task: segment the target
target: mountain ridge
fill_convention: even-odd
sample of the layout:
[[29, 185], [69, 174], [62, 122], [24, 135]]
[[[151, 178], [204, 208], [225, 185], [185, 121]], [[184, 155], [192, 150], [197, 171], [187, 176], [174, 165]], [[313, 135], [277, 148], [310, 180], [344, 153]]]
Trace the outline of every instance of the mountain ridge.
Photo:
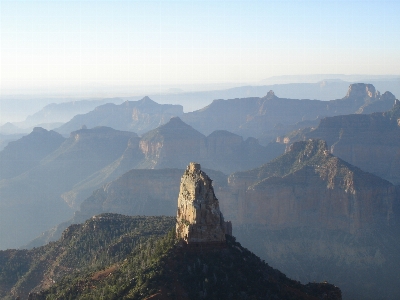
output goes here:
[[388, 111], [380, 113], [347, 115], [322, 118], [317, 127], [297, 131], [297, 132], [287, 135], [286, 141], [287, 145], [301, 139], [318, 138], [326, 140], [329, 146], [329, 151], [335, 155], [362, 169], [377, 175], [395, 184], [400, 183], [400, 174], [399, 169], [400, 157], [397, 150], [400, 145], [398, 138], [400, 130], [398, 120], [400, 117], [400, 103], [396, 99], [392, 104], [392, 108]]
[[142, 134], [168, 121], [171, 117], [183, 114], [183, 108], [181, 105], [163, 104], [158, 104], [146, 96], [140, 100], [136, 101], [126, 101], [119, 105], [110, 103], [98, 106], [93, 110], [85, 114], [77, 115], [60, 127], [55, 130], [61, 133], [66, 134], [79, 128], [83, 125], [85, 125], [90, 128], [97, 126], [105, 126], [112, 127], [119, 130], [132, 131]]

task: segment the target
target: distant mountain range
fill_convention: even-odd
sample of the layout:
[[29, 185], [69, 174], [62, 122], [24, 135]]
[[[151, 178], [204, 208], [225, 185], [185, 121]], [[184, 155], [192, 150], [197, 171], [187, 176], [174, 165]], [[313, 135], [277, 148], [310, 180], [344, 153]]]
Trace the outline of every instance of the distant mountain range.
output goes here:
[[[65, 133], [74, 128], [67, 139], [54, 131], [37, 128], [30, 134], [10, 144], [0, 152], [0, 248], [17, 247], [28, 242], [45, 230], [52, 229], [26, 246], [31, 247], [57, 240], [65, 228], [100, 213], [175, 215], [177, 190], [182, 169], [191, 161], [199, 162], [215, 180], [215, 190], [225, 217], [235, 223], [234, 235], [269, 262], [302, 282], [328, 280], [341, 286], [346, 298], [375, 299], [381, 297], [389, 299], [399, 299], [398, 279], [400, 240], [400, 197], [398, 183], [398, 131], [400, 104], [390, 92], [379, 94], [371, 84], [352, 84], [344, 98], [328, 101], [285, 99], [277, 97], [272, 91], [263, 97], [217, 100], [201, 110], [184, 114], [181, 106], [159, 104], [148, 98], [125, 102], [120, 105], [106, 104], [88, 113], [77, 116], [64, 125]], [[57, 291], [76, 290], [76, 286], [64, 282]], [[124, 128], [119, 130], [100, 124]]]
[[169, 121], [169, 118], [183, 114], [183, 108], [181, 105], [159, 104], [153, 101], [149, 97], [145, 97], [138, 101], [126, 101], [119, 105], [111, 103], [106, 104], [96, 107], [96, 109], [85, 114], [75, 116], [68, 122], [57, 129], [57, 131], [64, 134], [68, 134], [84, 126], [91, 128], [98, 126], [107, 126], [119, 130], [131, 131], [142, 134], [163, 124]]
[[[4, 224], [16, 224], [15, 230], [23, 227], [28, 218], [21, 218], [26, 210], [37, 211], [43, 207], [49, 207], [48, 221], [20, 232], [27, 238], [18, 239], [4, 228], [2, 247], [16, 247], [29, 241], [36, 235], [63, 219], [67, 220], [72, 212], [71, 208], [66, 208], [65, 203], [75, 208], [96, 189], [105, 183], [115, 179], [131, 169], [150, 168], [183, 168], [191, 161], [199, 161], [204, 167], [221, 171], [228, 174], [253, 168], [269, 161], [283, 152], [286, 144], [272, 143], [263, 148], [254, 137], [244, 140], [241, 136], [227, 131], [226, 127], [241, 131], [264, 133], [279, 120], [291, 125], [297, 120], [310, 118], [320, 110], [333, 114], [352, 112], [360, 113], [373, 104], [375, 108], [383, 108], [393, 102], [394, 96], [388, 92], [381, 95], [371, 85], [361, 84], [353, 84], [343, 99], [328, 101], [294, 100], [277, 98], [271, 91], [265, 98], [252, 98], [214, 101], [211, 105], [200, 111], [180, 115], [207, 131], [215, 127], [221, 129], [214, 132], [207, 137], [179, 118], [165, 119], [177, 112], [182, 112], [182, 106], [160, 105], [147, 98], [134, 102], [126, 102], [120, 105], [108, 104], [78, 118], [102, 122], [112, 122], [119, 120], [120, 124], [144, 129], [163, 122], [167, 123], [139, 137], [131, 131], [120, 131], [104, 127], [74, 131], [55, 151], [54, 149], [63, 139], [54, 133], [50, 134], [44, 130], [36, 129], [45, 135], [57, 137], [57, 143], [48, 145], [33, 136], [35, 132], [0, 152], [2, 168], [0, 186], [1, 202], [4, 207]], [[302, 126], [308, 126], [307, 122], [303, 121]], [[6, 244], [7, 239], [15, 244]]]
[[287, 99], [277, 97], [274, 92], [270, 91], [267, 95], [261, 98], [252, 98], [221, 100], [215, 100], [208, 106], [200, 110], [185, 114], [180, 118], [201, 132], [207, 134], [217, 129], [224, 129], [243, 136], [263, 137], [264, 144], [275, 139], [279, 132], [288, 132], [288, 127], [301, 121], [312, 120], [328, 116], [362, 113], [372, 104], [377, 111], [385, 111], [391, 108], [395, 99], [394, 95], [389, 92], [387, 92], [382, 95], [376, 91], [373, 85], [367, 84], [352, 84], [349, 88], [346, 96], [341, 99], [327, 101]]
[[[183, 93], [151, 96], [159, 102], [182, 103], [186, 101], [208, 104], [213, 99], [228, 98], [233, 96], [242, 97], [220, 103], [219, 105], [211, 104], [199, 111], [183, 114], [182, 105], [158, 104], [146, 97], [137, 101], [127, 101], [123, 104], [117, 105], [123, 99], [105, 99], [94, 101], [79, 101], [48, 105], [40, 111], [29, 117], [23, 122], [11, 124], [6, 124], [0, 127], [0, 132], [10, 134], [24, 131], [35, 126], [53, 130], [61, 122], [68, 122], [60, 127], [57, 131], [65, 135], [80, 128], [85, 125], [89, 128], [100, 126], [106, 126], [121, 130], [127, 130], [142, 134], [165, 123], [173, 116], [179, 116], [187, 123], [206, 135], [216, 130], [224, 129], [246, 137], [251, 136], [262, 139], [261, 143], [266, 144], [275, 137], [290, 131], [289, 127], [301, 121], [312, 120], [326, 116], [362, 112], [384, 111], [388, 109], [388, 97], [382, 97], [379, 93], [375, 94], [375, 89], [372, 85], [354, 84], [350, 86], [349, 91], [358, 85], [363, 92], [349, 94], [343, 99], [352, 98], [345, 103], [331, 100], [327, 109], [325, 101], [313, 101], [311, 107], [308, 101], [296, 101], [295, 97], [306, 99], [308, 89], [332, 90], [341, 94], [327, 93], [332, 96], [323, 100], [332, 99], [344, 94], [349, 83], [338, 81], [326, 81], [315, 84], [292, 84], [271, 86], [249, 87], [234, 88], [224, 91], [203, 92], [195, 93]], [[231, 113], [238, 109], [236, 119], [227, 121], [227, 110]], [[279, 98], [273, 95], [265, 96], [271, 88], [279, 95], [286, 95], [286, 98]], [[224, 118], [216, 119], [210, 115], [210, 109], [215, 114]], [[246, 95], [264, 95], [260, 98], [256, 97], [252, 100]], [[211, 121], [201, 125], [203, 117], [207, 117]], [[243, 111], [235, 106], [247, 107]], [[293, 94], [288, 94], [287, 90], [293, 90]], [[320, 97], [309, 97], [313, 99], [323, 99]], [[97, 106], [101, 103], [105, 103], [109, 100], [108, 104]], [[276, 104], [272, 99], [281, 100]], [[259, 100], [268, 98], [270, 101]], [[205, 102], [198, 99], [208, 99]], [[220, 105], [222, 110], [217, 110]], [[355, 101], [354, 105], [349, 104]], [[269, 113], [274, 110], [274, 114]]]
[[[261, 143], [266, 145], [278, 136], [297, 128], [308, 126], [307, 122], [314, 122], [323, 117], [356, 113], [369, 113], [377, 111], [383, 112], [389, 109], [394, 102], [395, 96], [389, 92], [380, 94], [372, 84], [350, 84], [346, 96], [341, 99], [327, 101], [290, 99], [277, 97], [274, 92], [269, 91], [265, 97], [241, 98], [226, 100], [215, 100], [209, 105], [199, 110], [184, 114], [182, 105], [159, 104], [147, 97], [137, 101], [127, 101], [118, 105], [110, 103], [99, 106], [87, 113], [76, 115], [69, 121], [55, 130], [65, 135], [82, 127], [92, 128], [98, 126], [107, 126], [119, 130], [132, 131], [141, 135], [166, 123], [171, 117], [178, 116], [186, 123], [207, 136], [215, 130], [226, 130], [244, 137], [254, 137], [259, 138]], [[46, 122], [54, 121], [51, 116], [56, 116], [65, 111], [68, 116], [77, 109], [88, 109], [88, 103], [81, 101], [75, 105], [71, 103], [50, 105], [25, 121], [31, 124], [39, 121]], [[10, 134], [11, 127], [16, 125], [9, 124], [5, 129]], [[15, 127], [13, 133], [19, 130]]]

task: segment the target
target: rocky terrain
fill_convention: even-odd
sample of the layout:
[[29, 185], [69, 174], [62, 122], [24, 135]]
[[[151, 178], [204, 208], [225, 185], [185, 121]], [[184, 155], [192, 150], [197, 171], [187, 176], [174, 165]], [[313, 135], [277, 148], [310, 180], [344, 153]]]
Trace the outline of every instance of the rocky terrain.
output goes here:
[[[94, 215], [105, 213], [114, 213], [130, 215], [166, 215], [171, 216], [176, 215], [176, 198], [179, 193], [179, 183], [184, 169], [133, 169], [115, 180], [104, 185], [100, 188], [94, 191], [92, 195], [85, 199], [80, 206], [80, 210], [74, 213], [74, 217], [67, 221], [62, 223], [47, 231], [26, 246], [26, 248], [30, 248], [44, 245], [51, 241], [55, 241], [59, 239], [62, 233], [69, 225], [82, 222]], [[213, 179], [213, 186], [219, 188], [227, 185], [227, 175], [216, 171], [204, 169]]]
[[185, 171], [181, 179], [178, 201], [176, 232], [178, 238], [183, 240], [186, 244], [200, 246], [197, 244], [224, 244], [226, 241], [225, 235], [232, 235], [232, 222], [225, 222], [222, 213], [219, 208], [219, 203], [214, 193], [211, 179], [201, 169], [200, 164], [191, 162]]
[[282, 269], [290, 276], [303, 282], [325, 280], [336, 283], [341, 287], [344, 299], [397, 299], [400, 295], [397, 283], [400, 260], [397, 254], [400, 248], [399, 229], [399, 189], [389, 182], [374, 175], [363, 171], [330, 154], [329, 149], [324, 141], [318, 139], [293, 143], [284, 155], [254, 170], [231, 174], [228, 179], [228, 186], [216, 191], [226, 217], [236, 224], [234, 232], [240, 240], [273, 266]]
[[[69, 138], [65, 139], [57, 133], [51, 132], [47, 135], [58, 137], [60, 146], [46, 147], [46, 142], [38, 137], [38, 132], [46, 133], [46, 130], [37, 128], [31, 135], [12, 144], [21, 148], [20, 153], [25, 153], [33, 163], [25, 162], [14, 147], [14, 151], [4, 150], [0, 153], [3, 157], [2, 163], [9, 166], [1, 170], [6, 178], [0, 181], [1, 202], [8, 208], [3, 211], [9, 217], [6, 221], [16, 220], [28, 206], [30, 211], [37, 211], [43, 207], [48, 207], [51, 218], [48, 222], [44, 219], [43, 223], [55, 225], [53, 220], [68, 220], [73, 210], [77, 209], [82, 201], [96, 189], [120, 176], [131, 169], [140, 169], [183, 168], [192, 160], [196, 160], [203, 164], [205, 168], [211, 168], [227, 173], [251, 168], [268, 161], [283, 151], [285, 145], [272, 148], [261, 146], [255, 138], [249, 138], [244, 141], [242, 137], [225, 131], [217, 131], [206, 137], [182, 121], [178, 117], [174, 117], [167, 123], [139, 137], [133, 132], [115, 130], [107, 127], [85, 128], [72, 132]], [[0, 243], [0, 247], [17, 247], [19, 239], [13, 239], [13, 244], [7, 245], [4, 238]], [[39, 234], [34, 225], [23, 233], [29, 237], [31, 230]], [[21, 243], [27, 243], [33, 236]], [[41, 227], [41, 231], [49, 228]], [[37, 149], [37, 153], [30, 152]]]
[[212, 181], [200, 168], [199, 164], [191, 163], [183, 174], [178, 199], [178, 212], [176, 228], [160, 238], [172, 224], [170, 217], [131, 217], [108, 214], [94, 216], [83, 224], [72, 225], [65, 230], [60, 240], [32, 250], [14, 250], [0, 251], [0, 293], [1, 298], [56, 299], [162, 299], [166, 298], [189, 299], [225, 299], [246, 298], [263, 299], [267, 298], [284, 299], [343, 299], [339, 288], [325, 282], [303, 285], [296, 281], [289, 279], [281, 272], [272, 268], [266, 263], [236, 242], [232, 235], [231, 223], [224, 223], [212, 185]]
[[0, 132], [0, 151], [2, 151], [10, 142], [18, 140], [27, 134], [1, 134]]
[[[304, 142], [296, 143], [282, 156], [256, 169], [250, 171], [231, 174], [228, 179], [224, 174], [206, 170], [213, 180], [214, 191], [226, 219], [232, 221], [234, 225], [233, 232], [246, 246], [251, 248], [271, 265], [283, 270], [292, 277], [303, 282], [328, 280], [340, 286], [345, 299], [375, 299], [381, 297], [395, 300], [399, 294], [397, 286], [397, 270], [400, 264], [397, 254], [400, 249], [400, 240], [398, 236], [399, 200], [396, 187], [389, 182], [355, 167], [330, 154], [326, 142], [318, 140]], [[79, 218], [86, 218], [94, 214], [109, 212], [132, 214], [160, 214], [175, 215], [176, 201], [180, 179], [183, 170], [171, 169], [160, 170], [133, 170], [109, 184], [105, 185], [82, 203], [80, 211], [76, 213], [74, 222], [81, 222]], [[47, 239], [57, 238], [61, 232], [69, 224], [65, 224], [47, 234]], [[42, 241], [37, 240], [37, 246], [46, 239], [43, 235]]]
[[[398, 287], [400, 260], [397, 256], [400, 250], [399, 223], [400, 210], [397, 167], [399, 103], [389, 112], [366, 114], [372, 111], [383, 110], [394, 104], [394, 96], [388, 92], [381, 95], [371, 84], [352, 84], [345, 98], [328, 101], [283, 99], [270, 92], [263, 98], [217, 100], [204, 109], [184, 115], [181, 107], [159, 105], [148, 98], [119, 105], [105, 105], [88, 114], [76, 117], [73, 124], [79, 128], [66, 139], [55, 133], [38, 128], [28, 136], [10, 145], [0, 153], [2, 174], [10, 173], [0, 181], [0, 248], [19, 246], [62, 221], [69, 219], [27, 246], [32, 247], [57, 239], [66, 227], [99, 213], [114, 212], [135, 215], [175, 215], [181, 170], [191, 161], [198, 161], [204, 167], [219, 171], [206, 171], [215, 181], [213, 192], [194, 192], [203, 197], [198, 201], [202, 205], [211, 199], [213, 209], [206, 205], [201, 213], [190, 215], [196, 205], [182, 202], [181, 232], [190, 239], [191, 221], [202, 223], [195, 231], [195, 240], [214, 237], [203, 233], [208, 216], [219, 211], [219, 222], [224, 230], [215, 235], [220, 243], [227, 228], [221, 213], [235, 224], [234, 233], [240, 240], [273, 266], [282, 269], [292, 277], [303, 282], [327, 280], [341, 286], [345, 299], [398, 299], [400, 295]], [[54, 293], [81, 293], [69, 278], [54, 287]], [[237, 134], [260, 136], [265, 142], [288, 129], [297, 131], [281, 136], [280, 142], [263, 146], [254, 137], [244, 138]], [[111, 125], [115, 122], [130, 131], [121, 131], [105, 127], [89, 128], [100, 122]], [[87, 286], [106, 283], [108, 279], [92, 282], [87, 272], [81, 283]], [[44, 137], [61, 141], [58, 148], [53, 143], [47, 144]], [[130, 290], [144, 294], [141, 283]], [[31, 165], [17, 165], [23, 155]], [[155, 286], [149, 296], [165, 292]], [[177, 248], [169, 248], [173, 257], [182, 252]], [[27, 154], [31, 144], [38, 152], [31, 156]], [[215, 208], [214, 197], [218, 197], [221, 210]], [[213, 290], [201, 286], [198, 294]], [[31, 296], [52, 295], [51, 290]], [[81, 209], [70, 218], [83, 199]], [[286, 148], [284, 155], [273, 160]], [[186, 196], [192, 192], [190, 188], [185, 190]], [[142, 137], [131, 131], [136, 128]], [[189, 278], [191, 274], [178, 269]], [[240, 246], [228, 240], [235, 248]], [[199, 182], [208, 183], [203, 177]]]
[[236, 197], [237, 201], [224, 201], [232, 208], [224, 207], [224, 211], [234, 213], [228, 217], [236, 223], [255, 223], [264, 224], [273, 228], [301, 226], [305, 224], [312, 227], [343, 230], [352, 233], [372, 225], [389, 226], [397, 222], [396, 217], [393, 212], [394, 208], [397, 204], [397, 189], [393, 184], [374, 175], [363, 171], [330, 154], [326, 142], [321, 139], [293, 143], [285, 154], [259, 168], [248, 171], [235, 173], [229, 176], [228, 191], [233, 194], [227, 198], [231, 199], [236, 195], [242, 195]]
[[336, 156], [364, 170], [377, 175], [396, 184], [400, 183], [400, 155], [399, 151], [400, 147], [400, 128], [398, 120], [400, 119], [400, 102], [393, 100], [392, 109], [383, 113], [377, 113], [362, 115], [348, 115], [331, 117], [322, 119], [317, 127], [313, 129], [299, 131], [287, 137], [286, 143], [292, 143], [293, 141], [312, 138], [318, 138], [326, 140], [328, 144], [330, 152]]
[[[135, 221], [139, 226], [133, 230], [122, 235], [114, 233], [117, 225], [112, 216], [101, 216], [86, 222], [84, 226], [76, 225], [66, 230], [61, 240], [52, 244], [53, 254], [64, 247], [66, 252], [62, 257], [54, 255], [47, 258], [57, 258], [49, 268], [50, 274], [46, 273], [44, 277], [51, 276], [47, 284], [40, 284], [31, 290], [28, 299], [33, 300], [57, 298], [66, 299], [97, 299], [101, 298], [112, 299], [240, 299], [244, 298], [257, 299], [296, 299], [312, 300], [316, 299], [337, 300], [342, 299], [340, 288], [327, 283], [311, 283], [304, 285], [288, 278], [284, 274], [270, 266], [241, 245], [228, 235], [223, 248], [210, 248], [199, 251], [182, 246], [172, 230], [162, 238], [157, 237], [167, 223], [157, 218], [147, 218], [139, 223], [135, 220], [127, 220], [133, 225]], [[88, 236], [86, 231], [95, 229], [90, 238], [92, 251], [82, 243]], [[103, 234], [106, 249], [99, 247], [98, 234]], [[77, 245], [80, 253], [75, 259], [72, 255], [77, 252], [67, 246]], [[15, 296], [27, 291], [14, 288], [11, 293]], [[149, 229], [159, 229], [150, 237]], [[42, 252], [48, 253], [46, 248], [41, 248]], [[19, 250], [16, 254], [24, 255]], [[79, 271], [75, 268], [80, 263]], [[7, 267], [6, 272], [11, 273]]]
[[140, 166], [150, 168], [168, 168], [172, 167], [185, 168], [192, 159], [201, 162], [204, 167], [209, 168], [227, 173], [231, 173], [234, 170], [243, 170], [251, 168], [271, 159], [280, 154], [284, 150], [281, 148], [270, 148], [259, 145], [258, 141], [252, 137], [244, 141], [242, 137], [227, 131], [216, 131], [212, 133], [207, 137], [202, 134], [184, 122], [180, 118], [176, 117], [171, 119], [168, 123], [157, 128], [143, 135], [140, 141], [140, 148], [145, 156], [145, 160]]
[[260, 145], [256, 139], [250, 137], [244, 141], [242, 137], [226, 131], [216, 131], [206, 137], [175, 116], [167, 123], [145, 134], [140, 138], [131, 138], [123, 154], [113, 162], [77, 184], [69, 191], [63, 194], [62, 198], [69, 203], [76, 203], [76, 207], [96, 189], [102, 185], [115, 179], [132, 169], [184, 168], [192, 160], [200, 161], [205, 168], [221, 171], [227, 174], [235, 171], [244, 170], [255, 167], [274, 158], [283, 152], [285, 145], [275, 144], [265, 147]]

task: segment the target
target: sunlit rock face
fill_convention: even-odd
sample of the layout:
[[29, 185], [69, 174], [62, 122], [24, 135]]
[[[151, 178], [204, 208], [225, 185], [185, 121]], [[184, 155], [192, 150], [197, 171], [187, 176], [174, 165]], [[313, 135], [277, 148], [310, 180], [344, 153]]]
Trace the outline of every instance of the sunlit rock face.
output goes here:
[[230, 222], [225, 222], [222, 214], [219, 208], [219, 203], [214, 193], [212, 185], [212, 181], [201, 169], [200, 164], [191, 162], [185, 171], [181, 179], [179, 196], [178, 197], [177, 223], [176, 228], [177, 237], [183, 239], [187, 244], [196, 243], [225, 243], [225, 234], [232, 234], [232, 227]]

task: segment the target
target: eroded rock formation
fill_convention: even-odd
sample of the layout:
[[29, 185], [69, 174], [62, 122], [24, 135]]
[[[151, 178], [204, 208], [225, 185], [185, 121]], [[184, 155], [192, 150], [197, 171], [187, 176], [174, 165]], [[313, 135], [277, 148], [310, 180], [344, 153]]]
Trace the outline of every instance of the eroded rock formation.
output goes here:
[[231, 222], [225, 222], [222, 214], [219, 208], [219, 202], [214, 193], [212, 185], [212, 181], [201, 169], [200, 164], [191, 162], [185, 171], [181, 179], [179, 196], [178, 197], [177, 223], [176, 228], [177, 237], [182, 238], [187, 244], [200, 243], [225, 243], [225, 234], [232, 235], [232, 227]]
[[396, 187], [389, 182], [370, 173], [365, 172], [332, 155], [329, 150], [325, 141], [321, 140], [310, 140], [293, 143], [286, 153], [273, 161], [253, 170], [235, 173], [229, 176], [228, 194], [223, 190], [219, 192], [221, 203], [227, 217], [237, 224], [263, 224], [272, 229], [302, 226], [307, 226], [315, 228], [339, 229], [353, 234], [360, 230], [371, 228], [375, 226], [389, 227], [396, 222], [394, 214], [394, 208], [397, 202], [397, 194]]

